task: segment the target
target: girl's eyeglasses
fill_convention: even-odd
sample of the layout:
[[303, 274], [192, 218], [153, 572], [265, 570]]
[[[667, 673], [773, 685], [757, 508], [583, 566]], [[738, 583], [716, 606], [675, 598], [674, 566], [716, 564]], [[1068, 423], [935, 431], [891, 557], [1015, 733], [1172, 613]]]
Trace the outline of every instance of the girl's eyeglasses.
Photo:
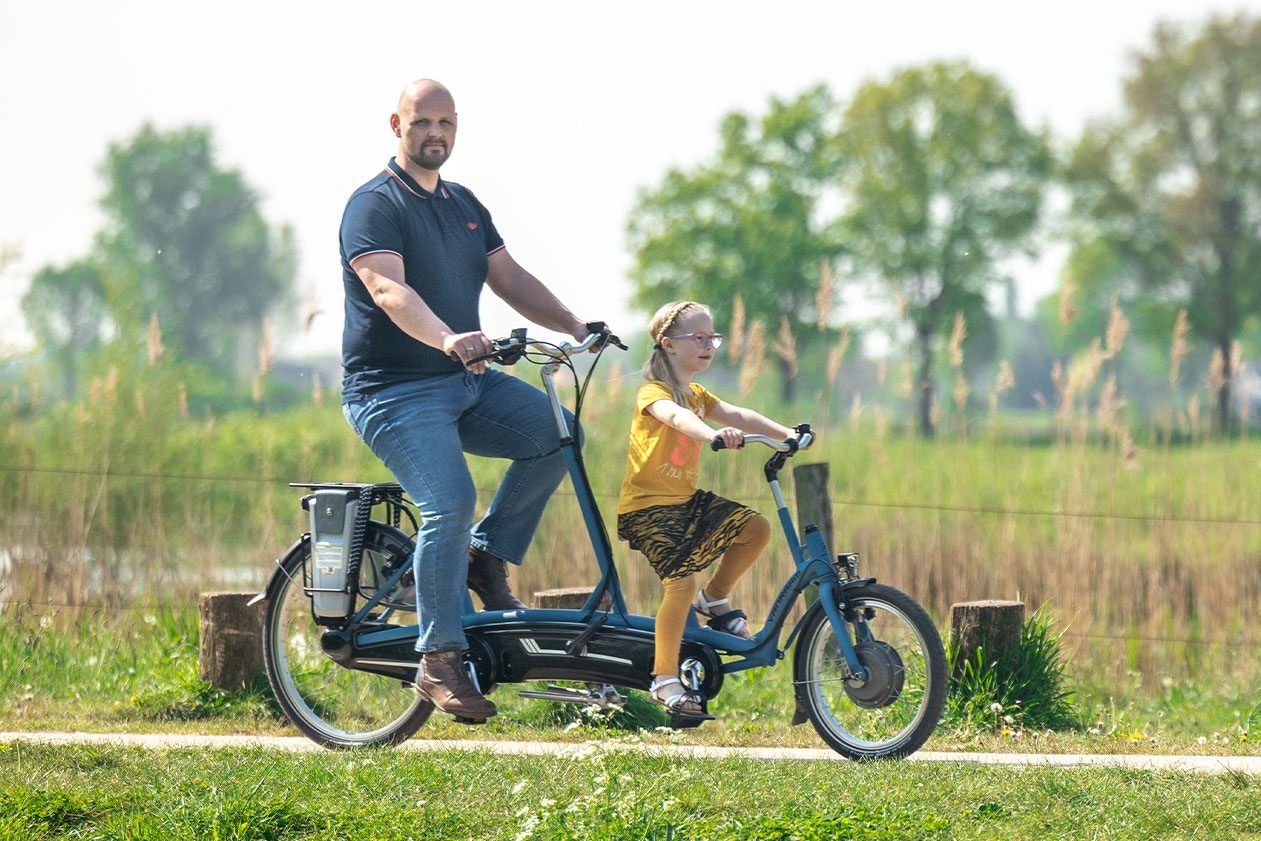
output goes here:
[[724, 339], [724, 335], [720, 333], [691, 332], [667, 337], [676, 340], [691, 338], [699, 348], [703, 349], [708, 346], [712, 346], [716, 350], [722, 346]]

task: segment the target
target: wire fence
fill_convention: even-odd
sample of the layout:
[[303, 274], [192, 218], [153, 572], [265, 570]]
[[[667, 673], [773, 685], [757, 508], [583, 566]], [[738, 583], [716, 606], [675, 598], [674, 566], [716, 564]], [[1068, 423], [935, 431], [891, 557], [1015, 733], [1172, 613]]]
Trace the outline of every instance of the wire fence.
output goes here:
[[[1186, 516], [1169, 513], [1062, 510], [956, 505], [911, 501], [896, 501], [843, 498], [830, 501], [834, 510], [845, 506], [905, 510], [932, 511], [947, 513], [1012, 517], [1041, 517], [1154, 522], [1200, 525], [1261, 526], [1261, 518]], [[288, 485], [288, 480], [277, 477], [225, 476], [134, 471], [104, 471], [69, 468], [43, 468], [0, 465], [0, 472], [76, 476], [154, 481], [181, 481], [270, 485]], [[559, 496], [577, 497], [572, 489], [563, 486], [554, 493]], [[593, 491], [595, 498], [609, 502], [616, 500], [617, 496]], [[478, 486], [478, 493], [492, 494], [498, 489]]]

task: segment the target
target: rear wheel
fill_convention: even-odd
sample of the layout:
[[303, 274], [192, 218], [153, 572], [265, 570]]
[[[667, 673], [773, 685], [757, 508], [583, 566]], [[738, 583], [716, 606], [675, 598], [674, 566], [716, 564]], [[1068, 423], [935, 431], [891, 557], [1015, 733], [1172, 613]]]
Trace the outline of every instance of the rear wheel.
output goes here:
[[[285, 558], [273, 578], [264, 619], [264, 659], [268, 679], [277, 701], [294, 725], [315, 742], [333, 749], [396, 744], [409, 738], [431, 715], [434, 705], [420, 698], [406, 682], [389, 677], [343, 667], [324, 654], [321, 642], [325, 629], [314, 622], [310, 598], [304, 591], [304, 576], [310, 552], [310, 541], [300, 541]], [[409, 562], [413, 543], [401, 532], [382, 523], [370, 522], [366, 531], [362, 566], [364, 581], [380, 581], [383, 572]], [[415, 605], [405, 593], [384, 600], [389, 606], [380, 620], [393, 625], [415, 625]]]
[[794, 667], [797, 701], [825, 742], [836, 751], [852, 759], [905, 757], [924, 745], [939, 721], [945, 701], [947, 677], [945, 655], [939, 633], [927, 614], [915, 601], [897, 589], [876, 583], [846, 591], [847, 630], [857, 629], [853, 640], [858, 660], [868, 673], [866, 679], [855, 678], [842, 654], [835, 631], [820, 603], [812, 607], [795, 648]]

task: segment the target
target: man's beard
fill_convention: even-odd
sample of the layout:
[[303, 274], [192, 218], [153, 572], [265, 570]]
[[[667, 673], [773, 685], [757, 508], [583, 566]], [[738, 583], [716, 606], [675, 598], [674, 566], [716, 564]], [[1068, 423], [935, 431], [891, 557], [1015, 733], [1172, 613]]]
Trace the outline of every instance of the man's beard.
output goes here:
[[436, 171], [443, 165], [450, 155], [449, 147], [444, 147], [438, 148], [436, 147], [431, 149], [422, 148], [417, 154], [409, 155], [409, 159], [418, 166], [427, 170]]

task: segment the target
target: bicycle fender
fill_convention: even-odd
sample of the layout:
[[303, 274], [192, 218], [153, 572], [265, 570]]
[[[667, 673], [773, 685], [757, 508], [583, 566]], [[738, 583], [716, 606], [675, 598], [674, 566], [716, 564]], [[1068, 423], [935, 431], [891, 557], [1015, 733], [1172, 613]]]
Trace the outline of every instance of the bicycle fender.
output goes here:
[[271, 595], [285, 578], [284, 567], [284, 562], [296, 552], [301, 552], [310, 541], [310, 533], [304, 533], [302, 537], [291, 546], [288, 551], [274, 559], [275, 569], [263, 589], [248, 602], [246, 606], [253, 606], [265, 600], [269, 600]]
[[[809, 605], [807, 609], [797, 621], [783, 646], [783, 650], [787, 651], [793, 644], [799, 633], [813, 613], [823, 609], [821, 603], [816, 600]], [[840, 583], [839, 587], [842, 595], [853, 589], [865, 587], [877, 581], [875, 577], [848, 580]]]

